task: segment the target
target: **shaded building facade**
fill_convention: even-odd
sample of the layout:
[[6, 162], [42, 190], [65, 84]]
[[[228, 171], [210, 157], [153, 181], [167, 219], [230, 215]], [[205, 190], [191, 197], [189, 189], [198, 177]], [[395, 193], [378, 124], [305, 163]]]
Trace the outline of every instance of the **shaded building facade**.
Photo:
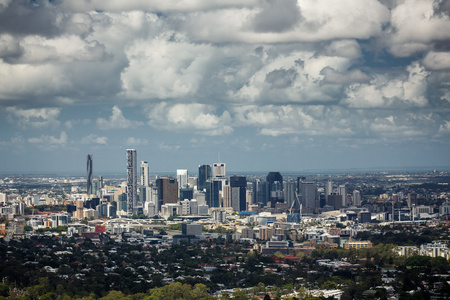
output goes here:
[[231, 197], [231, 207], [232, 205], [234, 211], [242, 211], [246, 210], [246, 192], [247, 182], [246, 178], [247, 177], [234, 175], [230, 177]]

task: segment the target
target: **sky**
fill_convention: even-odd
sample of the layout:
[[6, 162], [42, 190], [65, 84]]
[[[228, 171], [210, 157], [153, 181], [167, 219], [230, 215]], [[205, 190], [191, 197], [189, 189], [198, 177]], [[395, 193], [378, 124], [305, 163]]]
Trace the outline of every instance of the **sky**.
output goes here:
[[262, 171], [289, 171], [419, 167], [445, 168], [450, 166], [450, 1], [446, 0], [297, 0], [232, 0], [226, 1], [192, 0], [179, 1], [171, 0], [76, 0], [0, 0], [0, 173], [86, 173], [86, 154], [92, 153], [94, 176], [109, 172], [126, 173], [126, 148], [136, 148], [138, 160], [149, 160], [150, 172], [174, 172], [178, 169], [188, 169], [191, 174], [198, 172], [198, 165], [225, 162], [229, 172]]

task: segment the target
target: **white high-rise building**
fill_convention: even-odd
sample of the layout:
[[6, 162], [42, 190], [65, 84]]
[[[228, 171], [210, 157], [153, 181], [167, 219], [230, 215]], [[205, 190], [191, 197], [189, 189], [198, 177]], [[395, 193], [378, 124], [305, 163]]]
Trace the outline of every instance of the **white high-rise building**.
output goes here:
[[326, 186], [326, 190], [325, 188], [326, 192], [325, 190], [327, 196], [332, 194], [333, 192], [333, 185], [331, 180], [327, 181]]
[[149, 168], [148, 161], [141, 161], [140, 164], [140, 185], [147, 186], [151, 185], [150, 184], [149, 179]]
[[7, 197], [5, 193], [0, 193], [0, 203], [6, 203], [7, 201]]
[[137, 165], [136, 158], [136, 149], [126, 149], [127, 156], [126, 154], [127, 160], [127, 214], [130, 218], [134, 213], [134, 208], [137, 207], [137, 176], [136, 169]]
[[193, 215], [198, 215], [198, 207], [199, 205], [197, 200], [196, 199], [192, 199], [190, 202], [190, 214]]
[[353, 193], [353, 205], [357, 206], [361, 206], [361, 198], [360, 191], [356, 190], [354, 190]]
[[345, 185], [340, 185], [338, 191], [339, 195], [343, 196], [342, 197], [342, 207], [346, 207], [347, 205], [346, 201], [347, 193], [346, 185], [344, 184]]
[[187, 199], [181, 201], [181, 213], [183, 216], [190, 215], [191, 213], [191, 208], [190, 203], [191, 201]]
[[214, 179], [225, 179], [226, 177], [226, 164], [224, 163], [214, 163], [213, 166], [213, 173]]
[[177, 175], [178, 189], [184, 188], [187, 187], [188, 183], [188, 170], [186, 169], [177, 169]]

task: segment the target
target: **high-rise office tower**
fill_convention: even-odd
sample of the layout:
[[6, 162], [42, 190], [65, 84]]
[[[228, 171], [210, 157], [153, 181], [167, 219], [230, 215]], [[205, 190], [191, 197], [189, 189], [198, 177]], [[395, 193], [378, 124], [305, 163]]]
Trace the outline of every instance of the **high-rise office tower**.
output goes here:
[[302, 197], [302, 205], [307, 208], [319, 208], [320, 205], [319, 200], [317, 196], [317, 188], [315, 183], [311, 182], [306, 182], [302, 181], [299, 183], [300, 187], [300, 193]]
[[177, 178], [168, 177], [166, 178], [158, 178], [156, 181], [156, 185], [158, 192], [158, 207], [161, 208], [161, 206], [170, 203], [177, 203], [178, 199], [178, 187]]
[[347, 198], [347, 189], [345, 183], [344, 185], [340, 185], [338, 190], [338, 194], [342, 196], [342, 207], [346, 207], [347, 205], [346, 196]]
[[253, 190], [252, 188], [247, 190], [246, 191], [246, 203], [248, 209], [249, 205], [252, 205], [253, 203]]
[[333, 192], [333, 185], [331, 180], [328, 180], [326, 184], [325, 191], [326, 189], [325, 193], [326, 191], [326, 195], [331, 195]]
[[127, 165], [127, 214], [130, 218], [134, 212], [134, 207], [136, 207], [137, 197], [137, 174], [136, 169], [137, 165], [136, 156], [136, 149], [126, 149]]
[[285, 181], [283, 184], [283, 193], [285, 204], [286, 202], [290, 208], [293, 202], [295, 206], [293, 207], [298, 208], [299, 208], [297, 202], [296, 202], [297, 182], [295, 181]]
[[223, 202], [222, 207], [232, 207], [231, 190], [231, 189], [230, 185], [224, 185], [222, 188], [222, 194]]
[[274, 208], [276, 203], [282, 203], [284, 202], [283, 193], [283, 179], [282, 175], [278, 172], [269, 172], [269, 173], [266, 178], [268, 186], [267, 201], [271, 201], [271, 207]]
[[359, 190], [354, 190], [353, 193], [353, 205], [357, 206], [361, 206], [361, 195]]
[[98, 183], [99, 181], [98, 185], [98, 189], [102, 189], [104, 187], [104, 183], [103, 178], [102, 176], [99, 176]]
[[247, 182], [246, 178], [247, 177], [234, 175], [230, 177], [231, 194], [231, 198], [232, 206], [234, 211], [242, 211], [246, 210], [246, 192]]
[[209, 165], [199, 165], [199, 170], [198, 183], [197, 190], [202, 191], [206, 188], [206, 181], [211, 179], [212, 177], [211, 170], [211, 166]]
[[418, 197], [417, 193], [413, 192], [412, 192], [407, 195], [407, 201], [408, 207], [417, 206], [418, 203], [417, 202]]
[[226, 177], [226, 164], [224, 163], [214, 163], [213, 165], [213, 169], [214, 179], [218, 180], [227, 178]]
[[92, 170], [93, 164], [93, 155], [91, 154], [87, 154], [87, 194], [92, 194], [93, 175], [93, 168]]
[[141, 161], [140, 164], [140, 185], [144, 186], [148, 186], [150, 185], [149, 178], [149, 168], [148, 161]]
[[179, 197], [180, 201], [187, 200], [185, 199], [192, 200], [194, 197], [194, 189], [189, 187], [183, 187], [185, 188], [181, 188], [179, 191], [180, 196]]
[[264, 207], [267, 203], [268, 199], [267, 194], [268, 190], [266, 181], [262, 181], [258, 179], [254, 181], [252, 186], [253, 190], [253, 199], [254, 197], [253, 203]]
[[220, 190], [222, 186], [222, 181], [218, 180], [208, 180], [206, 184], [206, 188], [205, 199], [206, 203], [210, 208], [213, 207], [220, 207]]
[[184, 188], [187, 187], [188, 183], [188, 170], [186, 169], [177, 169], [177, 175], [178, 189]]

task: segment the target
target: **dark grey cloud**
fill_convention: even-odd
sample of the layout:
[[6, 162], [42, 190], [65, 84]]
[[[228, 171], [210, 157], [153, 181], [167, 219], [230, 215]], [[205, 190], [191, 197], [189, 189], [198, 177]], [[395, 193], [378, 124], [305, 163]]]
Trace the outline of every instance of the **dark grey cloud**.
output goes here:
[[38, 0], [28, 1], [30, 0], [15, 0], [6, 5], [0, 6], [0, 33], [10, 34], [19, 37], [30, 35], [36, 35], [48, 38], [58, 36], [62, 34], [74, 34], [84, 36], [91, 32], [89, 15], [85, 13], [74, 14], [65, 12], [60, 9], [60, 1]]
[[278, 1], [270, 0], [265, 3], [262, 9], [255, 17], [253, 21], [253, 27], [256, 32], [283, 32], [293, 28], [301, 19], [301, 14], [298, 6], [297, 5], [297, 0], [280, 0]]
[[349, 84], [352, 83], [367, 83], [373, 78], [359, 70], [352, 70], [345, 72], [339, 72], [329, 67], [325, 67], [327, 68], [322, 69], [320, 73], [325, 76], [322, 82], [327, 83]]
[[434, 6], [434, 11], [435, 15], [441, 15], [439, 16], [445, 15], [450, 16], [450, 0], [435, 0], [434, 3], [433, 8]]
[[272, 89], [281, 89], [286, 88], [291, 86], [295, 80], [297, 73], [294, 69], [284, 70], [286, 69], [279, 69], [270, 72], [266, 74], [265, 81], [265, 82], [269, 83]]
[[61, 27], [56, 25], [56, 21], [58, 14], [56, 7], [48, 1], [42, 0], [33, 1], [21, 0], [14, 0], [0, 10], [0, 32], [18, 35], [24, 35], [33, 34], [45, 36], [54, 36], [61, 33]]

